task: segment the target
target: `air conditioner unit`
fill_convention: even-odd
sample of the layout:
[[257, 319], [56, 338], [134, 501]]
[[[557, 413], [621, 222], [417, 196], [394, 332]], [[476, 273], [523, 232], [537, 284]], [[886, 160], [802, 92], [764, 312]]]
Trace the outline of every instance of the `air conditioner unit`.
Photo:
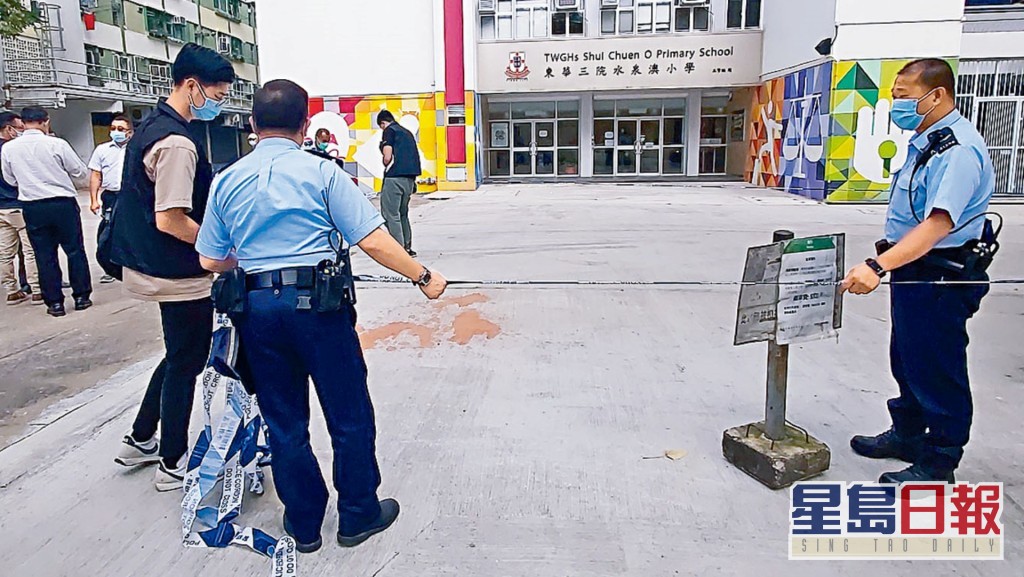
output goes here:
[[186, 25], [188, 22], [186, 18], [182, 16], [173, 16], [170, 21], [171, 24], [176, 25]]
[[230, 37], [226, 36], [218, 36], [218, 52], [225, 54], [229, 54], [231, 51], [231, 46]]
[[613, 8], [618, 6], [619, 2], [619, 0], [602, 0], [602, 4], [601, 2], [602, 7], [607, 8], [611, 7]]
[[479, 0], [479, 13], [494, 13], [496, 10], [496, 6], [497, 0]]
[[710, 0], [676, 0], [677, 6], [706, 6], [710, 4]]
[[554, 0], [554, 9], [558, 10], [577, 11], [580, 9], [580, 0]]

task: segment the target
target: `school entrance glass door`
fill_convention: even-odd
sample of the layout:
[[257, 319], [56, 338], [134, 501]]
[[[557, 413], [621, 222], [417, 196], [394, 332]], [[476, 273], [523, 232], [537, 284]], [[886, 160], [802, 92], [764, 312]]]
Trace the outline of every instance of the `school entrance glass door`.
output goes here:
[[682, 98], [660, 99], [594, 100], [594, 172], [595, 176], [628, 176], [647, 177], [671, 174], [683, 174], [685, 170], [685, 131], [686, 101]]
[[618, 119], [616, 123], [617, 142], [615, 162], [615, 175], [660, 175], [662, 119]]
[[580, 136], [579, 113], [580, 107], [578, 99], [553, 101], [503, 102], [488, 102], [485, 148], [487, 163], [487, 176], [492, 177], [575, 177], [579, 175], [579, 162]]
[[553, 175], [555, 171], [555, 121], [514, 121], [512, 125], [513, 137], [513, 174], [523, 176], [530, 176]]

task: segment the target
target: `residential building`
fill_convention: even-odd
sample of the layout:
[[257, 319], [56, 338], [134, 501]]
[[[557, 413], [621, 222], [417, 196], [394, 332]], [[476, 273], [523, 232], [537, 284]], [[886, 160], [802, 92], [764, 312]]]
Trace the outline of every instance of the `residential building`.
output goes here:
[[1001, 194], [1024, 194], [1024, 156], [1021, 95], [1024, 7], [1010, 0], [776, 0], [391, 0], [305, 1], [300, 9], [285, 0], [261, 0], [257, 17], [262, 34], [264, 76], [296, 79], [312, 91], [313, 131], [326, 127], [333, 135], [332, 152], [343, 159], [364, 189], [379, 189], [382, 174], [376, 113], [386, 107], [418, 136], [424, 163], [421, 190], [468, 190], [485, 181], [533, 180], [567, 182], [595, 179], [636, 180], [732, 178], [829, 201], [885, 201], [892, 173], [905, 157], [909, 136], [889, 123], [892, 79], [912, 58], [940, 56], [960, 69], [960, 108], [983, 130], [993, 149]]
[[243, 0], [52, 0], [30, 4], [40, 19], [37, 25], [17, 37], [4, 39], [0, 59], [0, 84], [5, 85], [5, 106], [16, 109], [29, 105], [40, 105], [50, 110], [55, 132], [67, 139], [81, 156], [86, 159], [96, 145], [110, 139], [106, 132], [113, 116], [123, 113], [138, 121], [162, 97], [169, 93], [171, 64], [184, 43], [195, 42], [219, 51], [231, 60], [238, 77], [223, 115], [209, 124], [194, 123], [195, 130], [202, 131], [207, 143], [207, 154], [216, 166], [234, 160], [248, 148], [245, 141], [253, 94], [259, 83], [259, 61], [254, 3]]

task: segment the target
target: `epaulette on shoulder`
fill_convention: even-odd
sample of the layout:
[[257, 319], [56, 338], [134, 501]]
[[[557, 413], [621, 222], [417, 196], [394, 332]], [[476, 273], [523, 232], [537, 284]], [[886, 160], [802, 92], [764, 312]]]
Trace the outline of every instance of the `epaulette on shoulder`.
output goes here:
[[307, 152], [323, 160], [330, 161], [341, 166], [342, 161], [340, 159], [336, 158], [325, 152], [319, 150], [311, 149], [303, 149]]
[[935, 154], [941, 154], [954, 147], [960, 145], [953, 130], [949, 126], [936, 131], [929, 135], [929, 140], [932, 148]]

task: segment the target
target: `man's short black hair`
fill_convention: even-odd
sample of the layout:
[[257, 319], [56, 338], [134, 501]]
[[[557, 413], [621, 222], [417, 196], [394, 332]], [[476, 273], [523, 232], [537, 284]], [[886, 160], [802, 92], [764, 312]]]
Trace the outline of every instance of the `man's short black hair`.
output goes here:
[[180, 86], [187, 78], [195, 78], [202, 84], [208, 86], [224, 82], [233, 83], [236, 77], [234, 69], [229, 61], [216, 51], [193, 43], [188, 43], [181, 49], [172, 66], [172, 77], [175, 86]]
[[43, 123], [49, 120], [49, 114], [43, 108], [37, 107], [27, 107], [22, 110], [21, 115], [20, 115], [24, 123]]
[[383, 110], [378, 113], [377, 124], [379, 124], [382, 122], [388, 122], [393, 123], [395, 122], [395, 118], [391, 112], [387, 110]]
[[297, 132], [303, 129], [306, 120], [308, 116], [308, 93], [300, 85], [288, 80], [274, 80], [267, 83], [255, 93], [253, 103], [253, 119], [258, 129], [263, 130], [281, 130], [291, 132]]
[[118, 115], [113, 118], [111, 125], [115, 122], [123, 122], [127, 124], [129, 128], [133, 128], [133, 124], [130, 118], [124, 115]]
[[0, 112], [0, 130], [10, 127], [13, 127], [16, 121], [21, 119], [21, 116], [13, 112]]
[[331, 134], [329, 130], [325, 128], [321, 128], [316, 131], [315, 135], [318, 139], [322, 134], [327, 136], [328, 138], [332, 135]]
[[955, 75], [951, 66], [947, 61], [935, 58], [928, 58], [913, 61], [904, 66], [898, 75], [915, 75], [920, 83], [930, 91], [939, 88], [945, 88], [951, 97], [955, 97]]

